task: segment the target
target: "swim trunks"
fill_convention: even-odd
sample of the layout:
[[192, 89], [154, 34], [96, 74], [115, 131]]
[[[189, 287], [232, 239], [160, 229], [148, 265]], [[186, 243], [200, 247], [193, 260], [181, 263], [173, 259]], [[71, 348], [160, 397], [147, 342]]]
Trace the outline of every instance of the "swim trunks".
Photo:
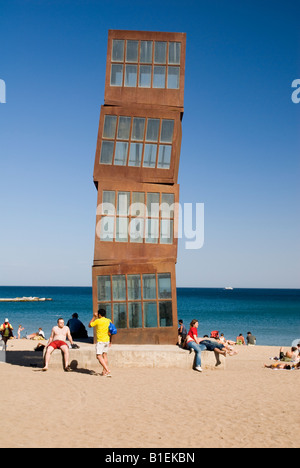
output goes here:
[[63, 346], [68, 346], [66, 342], [59, 340], [57, 340], [52, 342], [48, 345], [54, 348], [55, 349], [59, 349]]

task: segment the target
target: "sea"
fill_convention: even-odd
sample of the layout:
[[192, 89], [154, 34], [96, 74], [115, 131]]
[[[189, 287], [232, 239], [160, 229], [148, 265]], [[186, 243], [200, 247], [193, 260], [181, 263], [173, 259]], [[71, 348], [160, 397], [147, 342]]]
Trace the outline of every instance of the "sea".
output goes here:
[[[249, 330], [257, 339], [257, 345], [284, 346], [288, 347], [300, 341], [300, 289], [236, 289], [230, 290], [222, 288], [177, 288], [178, 319], [182, 319], [187, 329], [192, 319], [197, 319], [199, 323], [198, 335], [210, 334], [213, 329], [225, 334], [225, 338], [234, 340], [241, 332], [245, 337]], [[15, 334], [20, 324], [24, 328], [21, 337], [38, 331], [39, 326], [43, 329], [48, 339], [52, 328], [60, 317], [64, 318], [66, 323], [75, 311], [88, 330], [90, 337], [93, 332], [88, 328], [88, 324], [92, 317], [92, 287], [56, 287], [0, 286], [0, 298], [30, 297], [51, 298], [53, 301], [39, 302], [0, 302], [0, 324], [7, 317], [14, 328]]]

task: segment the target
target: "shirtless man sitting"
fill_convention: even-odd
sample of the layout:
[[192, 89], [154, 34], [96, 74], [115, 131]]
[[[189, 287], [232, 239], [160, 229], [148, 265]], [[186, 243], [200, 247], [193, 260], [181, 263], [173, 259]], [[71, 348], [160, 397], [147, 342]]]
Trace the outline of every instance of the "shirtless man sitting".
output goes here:
[[45, 365], [42, 371], [47, 371], [50, 359], [52, 353], [55, 349], [59, 349], [63, 352], [64, 360], [64, 366], [65, 364], [64, 370], [67, 372], [71, 370], [69, 366], [69, 348], [66, 342], [67, 338], [73, 346], [73, 342], [69, 327], [65, 326], [63, 318], [59, 318], [57, 322], [57, 326], [53, 327], [50, 337], [48, 342], [47, 349], [45, 356]]

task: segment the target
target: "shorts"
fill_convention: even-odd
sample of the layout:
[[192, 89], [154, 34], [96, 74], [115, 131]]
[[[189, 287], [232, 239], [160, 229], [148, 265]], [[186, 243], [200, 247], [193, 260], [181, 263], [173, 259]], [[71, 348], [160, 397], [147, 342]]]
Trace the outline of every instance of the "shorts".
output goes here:
[[96, 355], [101, 355], [108, 352], [110, 342], [97, 342], [96, 345]]
[[49, 348], [50, 346], [53, 347], [55, 349], [59, 349], [63, 346], [67, 346], [68, 347], [67, 343], [66, 343], [63, 341], [57, 340], [52, 342], [49, 344]]

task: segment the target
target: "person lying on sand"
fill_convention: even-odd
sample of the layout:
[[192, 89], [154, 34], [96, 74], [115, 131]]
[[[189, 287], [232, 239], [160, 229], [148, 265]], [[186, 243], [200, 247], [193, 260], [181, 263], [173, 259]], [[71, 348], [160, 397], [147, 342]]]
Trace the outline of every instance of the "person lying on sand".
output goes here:
[[296, 364], [294, 363], [277, 362], [277, 363], [269, 365], [264, 364], [264, 368], [275, 369], [285, 369], [287, 370], [300, 369], [300, 362]]

